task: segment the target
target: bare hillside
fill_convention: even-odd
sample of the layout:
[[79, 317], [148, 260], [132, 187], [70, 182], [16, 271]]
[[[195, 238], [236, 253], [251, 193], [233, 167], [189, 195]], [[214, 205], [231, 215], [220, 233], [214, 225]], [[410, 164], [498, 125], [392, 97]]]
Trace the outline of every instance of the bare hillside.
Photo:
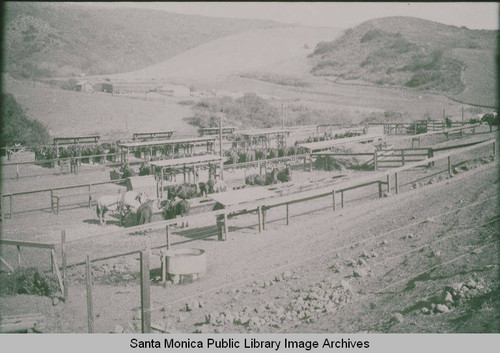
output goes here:
[[340, 33], [338, 29], [328, 28], [317, 28], [301, 26], [292, 27], [259, 29], [245, 32], [214, 40], [186, 51], [165, 61], [141, 70], [113, 76], [117, 78], [155, 78], [160, 77], [169, 79], [194, 80], [214, 83], [231, 74], [256, 70], [264, 69], [273, 64], [282, 64], [298, 57], [306, 57], [312, 50], [317, 43], [336, 36]]

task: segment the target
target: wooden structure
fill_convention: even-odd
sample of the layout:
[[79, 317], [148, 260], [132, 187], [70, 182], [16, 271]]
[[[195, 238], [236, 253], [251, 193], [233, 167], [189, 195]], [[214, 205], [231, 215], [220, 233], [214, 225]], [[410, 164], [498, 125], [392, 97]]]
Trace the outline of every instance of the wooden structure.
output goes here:
[[310, 153], [320, 152], [330, 150], [335, 147], [341, 145], [348, 143], [364, 143], [375, 142], [383, 138], [383, 135], [376, 134], [366, 135], [353, 137], [337, 139], [318, 142], [308, 143], [299, 144], [299, 146], [304, 148]]
[[158, 184], [153, 175], [147, 175], [145, 176], [141, 176], [131, 177], [127, 178], [126, 184], [127, 188], [127, 191], [131, 191], [142, 192], [146, 193], [150, 198], [154, 198], [158, 197]]
[[[195, 184], [198, 182], [198, 169], [209, 168], [209, 177], [215, 178], [222, 173], [220, 173], [224, 158], [219, 156], [211, 155], [205, 155], [201, 156], [189, 157], [165, 160], [155, 161], [149, 162], [153, 172], [156, 167], [160, 169], [159, 177], [160, 183], [159, 190], [159, 197], [163, 199], [164, 180], [166, 176], [171, 176], [183, 172], [183, 179], [184, 183]], [[216, 171], [219, 166], [219, 172]], [[191, 180], [191, 174], [193, 178]]]
[[133, 136], [133, 140], [134, 142], [141, 141], [154, 141], [159, 140], [170, 139], [174, 132], [175, 131], [164, 131], [160, 132], [154, 132], [134, 133]]
[[57, 147], [61, 145], [72, 145], [77, 144], [75, 145], [92, 144], [96, 144], [99, 142], [100, 136], [98, 135], [93, 135], [89, 136], [85, 136], [67, 137], [54, 138], [53, 140], [53, 144]]
[[37, 331], [36, 328], [37, 323], [46, 320], [44, 316], [38, 313], [36, 314], [12, 315], [13, 316], [2, 315], [0, 318], [0, 333], [9, 333], [30, 332]]
[[176, 146], [183, 149], [184, 153], [188, 154], [192, 154], [195, 146], [206, 145], [206, 151], [210, 153], [213, 152], [213, 148], [215, 143], [215, 137], [199, 137], [197, 138], [186, 138], [166, 140], [136, 142], [122, 143], [118, 145], [121, 151], [122, 164], [128, 164], [128, 156], [131, 151], [134, 151], [139, 148], [149, 148], [151, 156], [153, 153], [153, 148], [160, 148], [170, 146], [174, 151]]
[[350, 132], [354, 133], [367, 134], [368, 132], [368, 126], [366, 125], [363, 126], [350, 124], [339, 124], [318, 124], [316, 127], [316, 133], [319, 137], [319, 135], [323, 134], [327, 136], [335, 136], [335, 134], [342, 134]]
[[288, 137], [290, 133], [290, 130], [282, 129], [264, 129], [260, 130], [242, 131], [237, 133], [243, 137], [243, 141], [237, 141], [237, 144], [243, 142], [245, 149], [251, 149], [256, 147], [267, 148], [271, 147], [271, 143], [273, 139], [276, 141], [276, 147], [281, 148], [286, 147], [286, 137]]
[[[220, 129], [221, 128], [215, 127], [211, 128], [200, 128], [198, 131], [201, 137], [202, 136], [210, 136], [219, 135]], [[222, 133], [225, 138], [228, 139], [233, 136], [235, 129], [234, 127], [223, 127], [222, 129]]]

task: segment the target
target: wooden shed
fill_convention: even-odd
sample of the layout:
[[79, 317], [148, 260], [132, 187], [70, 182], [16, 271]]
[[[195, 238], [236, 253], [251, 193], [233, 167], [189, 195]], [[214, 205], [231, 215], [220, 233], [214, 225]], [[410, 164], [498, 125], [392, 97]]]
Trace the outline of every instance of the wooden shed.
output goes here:
[[143, 192], [147, 194], [149, 198], [154, 198], [158, 197], [158, 186], [157, 182], [154, 177], [155, 176], [149, 175], [144, 176], [128, 177], [126, 183], [127, 191], [132, 191]]

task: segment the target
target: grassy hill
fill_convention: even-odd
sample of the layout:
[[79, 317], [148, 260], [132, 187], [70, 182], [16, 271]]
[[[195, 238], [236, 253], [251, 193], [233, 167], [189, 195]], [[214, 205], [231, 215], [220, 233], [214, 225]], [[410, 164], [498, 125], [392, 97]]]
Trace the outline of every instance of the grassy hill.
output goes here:
[[[491, 75], [494, 71], [494, 61], [498, 31], [472, 30], [409, 17], [388, 17], [367, 21], [352, 29], [346, 31], [343, 36], [333, 41], [319, 43], [310, 57], [313, 65], [311, 72], [317, 76], [329, 76], [348, 81], [363, 81], [379, 85], [395, 85], [440, 92], [467, 102], [483, 105], [495, 105], [495, 75]], [[481, 85], [480, 93], [470, 88]], [[463, 92], [469, 93], [464, 97]]]
[[253, 29], [262, 29], [275, 27], [280, 25], [270, 21], [216, 18], [168, 13], [167, 12], [135, 9], [110, 9], [64, 3], [43, 3], [9, 2], [4, 5], [4, 70], [16, 76], [31, 77], [67, 76], [84, 74], [107, 74], [137, 70], [165, 60], [191, 48], [221, 37]]

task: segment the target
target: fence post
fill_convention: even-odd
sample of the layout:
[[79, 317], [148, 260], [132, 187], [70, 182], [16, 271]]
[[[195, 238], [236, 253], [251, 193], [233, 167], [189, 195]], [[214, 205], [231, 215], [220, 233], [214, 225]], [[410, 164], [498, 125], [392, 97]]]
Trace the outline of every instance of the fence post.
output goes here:
[[398, 174], [396, 171], [395, 176], [395, 193], [398, 194], [399, 192], [398, 176]]
[[286, 207], [286, 224], [289, 225], [289, 205], [287, 202]]
[[387, 185], [387, 193], [390, 193], [390, 177], [388, 173], [387, 175], [387, 181], [386, 179]]
[[449, 176], [453, 175], [451, 173], [451, 156], [449, 156], [447, 157], [448, 165], [448, 174]]
[[19, 164], [16, 164], [16, 180], [19, 180]]
[[260, 234], [262, 230], [261, 218], [262, 220], [262, 211], [261, 206], [259, 206], [257, 207], [258, 219], [258, 230]]
[[266, 211], [263, 207], [262, 209], [262, 229], [265, 230], [265, 221]]
[[1, 219], [3, 223], [5, 220], [5, 212], [4, 195], [2, 194], [0, 194], [0, 199], [1, 215]]
[[63, 297], [65, 302], [67, 301], [68, 295], [68, 283], [66, 263], [66, 251], [65, 247], [66, 235], [65, 230], [61, 230], [61, 257], [62, 261], [63, 279]]
[[18, 267], [19, 270], [21, 267], [21, 251], [20, 246], [16, 246], [17, 250]]
[[169, 225], [166, 225], [166, 245], [167, 251], [170, 250], [170, 230]]
[[9, 208], [10, 215], [10, 219], [13, 219], [13, 197], [14, 196], [10, 195], [10, 210]]
[[140, 267], [141, 281], [140, 279], [141, 287], [141, 311], [142, 333], [151, 333], [151, 318], [150, 295], [150, 273], [149, 254], [149, 250], [143, 250], [140, 254]]
[[344, 192], [345, 191], [341, 190], [341, 208], [344, 208]]
[[336, 205], [335, 190], [332, 190], [332, 207], [333, 211], [336, 211]]
[[378, 169], [378, 163], [377, 158], [378, 153], [377, 152], [379, 151], [375, 151], [374, 154], [374, 170], [377, 171]]
[[494, 140], [492, 144], [493, 152], [493, 158], [495, 158], [496, 154], [496, 144]]
[[90, 256], [91, 255], [87, 254], [86, 259], [86, 281], [87, 303], [87, 310], [88, 332], [92, 334], [94, 330], [93, 313], [92, 288], [92, 280]]
[[381, 183], [383, 182], [379, 181], [378, 182], [378, 194], [380, 199], [382, 196], [382, 185]]
[[224, 240], [227, 240], [228, 232], [229, 232], [228, 227], [228, 220], [227, 213], [224, 213], [224, 226], [223, 224], [224, 230]]
[[402, 156], [402, 166], [406, 165], [405, 164], [405, 155], [404, 150], [405, 149], [401, 150]]
[[88, 201], [88, 206], [90, 209], [91, 205], [91, 184], [89, 184], [88, 187], [88, 192], [89, 196]]

